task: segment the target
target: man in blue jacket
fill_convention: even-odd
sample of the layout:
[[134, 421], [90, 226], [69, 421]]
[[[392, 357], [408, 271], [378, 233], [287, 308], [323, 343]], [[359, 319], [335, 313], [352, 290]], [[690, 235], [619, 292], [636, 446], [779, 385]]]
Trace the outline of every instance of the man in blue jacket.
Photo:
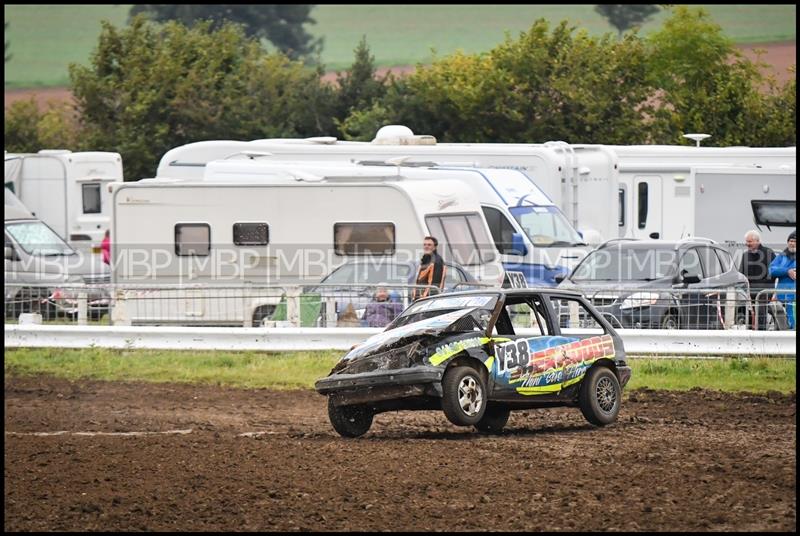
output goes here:
[[[770, 265], [769, 273], [771, 277], [778, 278], [777, 288], [787, 288], [796, 289], [796, 231], [794, 231], [788, 236], [787, 247], [781, 254], [776, 257]], [[777, 298], [785, 304], [788, 322], [791, 329], [795, 329], [795, 312], [794, 310], [796, 298], [795, 294], [778, 294]]]

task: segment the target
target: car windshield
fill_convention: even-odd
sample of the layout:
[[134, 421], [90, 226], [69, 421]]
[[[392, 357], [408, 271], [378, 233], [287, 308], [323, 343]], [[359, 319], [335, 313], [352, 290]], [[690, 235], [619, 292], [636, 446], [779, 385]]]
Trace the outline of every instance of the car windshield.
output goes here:
[[76, 252], [68, 245], [53, 231], [41, 221], [30, 221], [28, 222], [10, 223], [6, 225], [6, 230], [27, 253], [33, 255], [53, 256], [70, 255]]
[[584, 245], [583, 240], [561, 211], [556, 206], [523, 206], [509, 209], [512, 214], [527, 235], [534, 246], [573, 246]]
[[591, 252], [575, 270], [570, 279], [574, 281], [650, 281], [670, 276], [675, 262], [676, 254], [675, 249], [657, 248], [631, 248], [609, 247]]
[[411, 267], [405, 264], [387, 263], [376, 264], [370, 263], [354, 263], [341, 266], [321, 282], [324, 284], [336, 284], [340, 285], [355, 284], [378, 284], [382, 283], [397, 284], [407, 284], [411, 275]]
[[425, 300], [417, 302], [408, 307], [403, 313], [386, 328], [390, 329], [461, 310], [473, 310], [473, 317], [483, 330], [487, 325], [498, 299], [498, 294], [481, 294], [479, 295], [455, 296], [444, 296]]

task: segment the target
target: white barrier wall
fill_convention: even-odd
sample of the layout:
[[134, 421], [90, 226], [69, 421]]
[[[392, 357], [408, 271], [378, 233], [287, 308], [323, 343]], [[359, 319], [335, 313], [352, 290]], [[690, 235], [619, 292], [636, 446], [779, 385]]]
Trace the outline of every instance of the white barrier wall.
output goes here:
[[[5, 329], [5, 347], [47, 347], [80, 348], [92, 347], [134, 349], [291, 351], [309, 350], [347, 350], [382, 330], [378, 328], [228, 328], [109, 326], [42, 325], [32, 324], [20, 325], [6, 324]], [[616, 331], [622, 336], [627, 354], [676, 355], [692, 356], [737, 355], [796, 356], [796, 331], [764, 332], [737, 330], [667, 330], [621, 329]], [[539, 335], [535, 330], [518, 329], [518, 335]]]

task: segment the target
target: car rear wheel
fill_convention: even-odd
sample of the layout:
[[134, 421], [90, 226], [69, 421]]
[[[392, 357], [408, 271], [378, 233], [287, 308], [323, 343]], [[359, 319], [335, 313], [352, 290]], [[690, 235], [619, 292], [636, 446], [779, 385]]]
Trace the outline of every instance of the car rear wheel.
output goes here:
[[507, 423], [510, 415], [510, 411], [507, 407], [497, 406], [488, 406], [483, 416], [479, 422], [475, 424], [475, 428], [481, 432], [492, 434], [500, 434]]
[[328, 409], [329, 419], [333, 427], [341, 436], [353, 438], [358, 437], [366, 433], [371, 426], [374, 414], [369, 408], [363, 405], [357, 405], [335, 406], [329, 396], [328, 403]]
[[608, 368], [601, 366], [591, 368], [582, 382], [580, 390], [579, 401], [581, 411], [586, 419], [591, 423], [600, 426], [606, 425], [614, 422], [619, 412], [621, 401], [621, 388], [614, 372]]
[[442, 381], [443, 394], [442, 403], [442, 409], [450, 422], [459, 426], [472, 426], [481, 421], [486, 410], [487, 400], [487, 393], [485, 381], [477, 370], [469, 366], [456, 366], [447, 371]]
[[661, 321], [661, 329], [679, 329], [680, 325], [678, 316], [673, 312], [670, 311], [664, 315]]

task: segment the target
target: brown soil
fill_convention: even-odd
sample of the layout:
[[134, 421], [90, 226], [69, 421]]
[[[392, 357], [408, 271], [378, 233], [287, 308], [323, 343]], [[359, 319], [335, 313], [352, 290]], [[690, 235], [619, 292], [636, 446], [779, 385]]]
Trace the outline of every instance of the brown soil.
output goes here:
[[[379, 415], [367, 436], [350, 441], [337, 436], [327, 421], [325, 399], [311, 391], [245, 390], [193, 385], [69, 381], [47, 377], [5, 378], [4, 530], [161, 530], [550, 530], [796, 531], [796, 404], [794, 395], [735, 395], [701, 391], [681, 393], [638, 391], [627, 393], [617, 424], [603, 428], [590, 427], [576, 409], [564, 408], [514, 413], [503, 436], [485, 436], [449, 424], [441, 412], [404, 412]], [[132, 436], [30, 435], [35, 432], [116, 432], [192, 430], [184, 434]]]
[[[788, 68], [796, 63], [796, 41], [791, 42], [769, 43], [750, 45], [740, 45], [739, 49], [750, 59], [756, 59], [755, 49], [762, 49], [766, 52], [762, 57], [762, 61], [772, 67], [765, 70], [769, 74], [774, 74], [781, 84], [790, 79], [796, 77], [796, 73], [789, 73]], [[72, 100], [72, 95], [66, 87], [53, 88], [21, 89], [5, 90], [5, 107], [18, 100], [28, 99], [33, 97], [42, 109], [47, 108], [49, 101], [57, 101]], [[415, 66], [400, 66], [389, 68], [382, 68], [377, 71], [378, 76], [383, 76], [390, 71], [396, 76], [401, 76], [415, 71]], [[328, 72], [323, 76], [323, 80], [335, 83], [337, 72]]]

